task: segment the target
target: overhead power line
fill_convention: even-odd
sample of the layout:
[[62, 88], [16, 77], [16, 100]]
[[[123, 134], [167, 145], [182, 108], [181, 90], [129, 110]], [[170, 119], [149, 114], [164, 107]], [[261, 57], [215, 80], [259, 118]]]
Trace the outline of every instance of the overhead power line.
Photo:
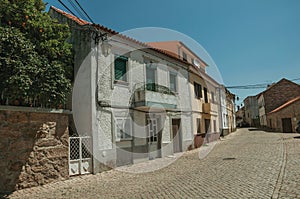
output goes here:
[[84, 13], [93, 24], [94, 22], [91, 18], [83, 8], [77, 0], [75, 0], [76, 3]]
[[75, 11], [79, 14], [82, 19], [87, 20], [86, 16], [82, 13], [80, 9], [75, 5], [75, 2], [74, 4], [72, 0], [68, 0], [68, 1]]
[[64, 7], [73, 15], [78, 18], [78, 16], [67, 7], [69, 6], [67, 6], [60, 0], [58, 0], [61, 5], [62, 3], [63, 7]]
[[[271, 83], [260, 83], [258, 84], [242, 85], [231, 86], [227, 86], [226, 88], [231, 89], [256, 89], [267, 88], [269, 86], [273, 84], [274, 83], [269, 84]], [[300, 78], [296, 78], [294, 79], [289, 80], [291, 81], [299, 81], [300, 79]]]
[[264, 84], [260, 84], [244, 85], [232, 86], [228, 86], [225, 88], [232, 89], [254, 89], [265, 88], [270, 84], [262, 83]]
[[[91, 22], [94, 23], [94, 22], [91, 18], [83, 8], [77, 0], [75, 0], [76, 4], [71, 0], [68, 0], [69, 3], [79, 16], [83, 19]], [[58, 0], [59, 3], [65, 8], [73, 15], [78, 18], [79, 18], [66, 4], [61, 1], [63, 0]]]
[[290, 81], [299, 81], [300, 79], [300, 78], [295, 78], [297, 79], [293, 79]]

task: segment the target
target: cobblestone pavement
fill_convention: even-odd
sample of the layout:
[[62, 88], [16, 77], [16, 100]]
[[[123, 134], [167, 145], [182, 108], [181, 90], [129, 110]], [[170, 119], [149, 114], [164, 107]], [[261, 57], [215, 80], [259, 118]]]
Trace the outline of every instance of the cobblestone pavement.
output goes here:
[[[241, 129], [218, 142], [207, 156], [199, 158], [199, 149], [188, 152], [184, 154], [176, 161], [164, 168], [153, 172], [135, 174], [126, 172], [119, 170], [114, 170], [94, 175], [89, 175], [71, 178], [70, 180], [54, 183], [39, 187], [17, 191], [8, 196], [10, 198], [240, 198], [300, 198], [300, 139], [293, 138], [300, 135], [296, 134], [269, 133], [252, 129]], [[141, 163], [141, 165], [134, 165], [122, 169], [128, 171], [138, 169], [143, 164], [150, 167], [161, 163], [161, 160], [157, 161], [155, 160], [151, 163]]]

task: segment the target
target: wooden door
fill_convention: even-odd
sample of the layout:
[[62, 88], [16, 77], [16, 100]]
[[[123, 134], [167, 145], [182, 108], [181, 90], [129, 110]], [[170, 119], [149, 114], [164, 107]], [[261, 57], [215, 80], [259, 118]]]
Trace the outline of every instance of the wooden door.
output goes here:
[[181, 120], [179, 119], [172, 119], [172, 124], [173, 140], [173, 152], [176, 153], [181, 152], [181, 135], [180, 124]]
[[292, 130], [292, 123], [291, 118], [283, 118], [282, 121], [282, 128], [284, 133], [290, 133], [294, 132]]

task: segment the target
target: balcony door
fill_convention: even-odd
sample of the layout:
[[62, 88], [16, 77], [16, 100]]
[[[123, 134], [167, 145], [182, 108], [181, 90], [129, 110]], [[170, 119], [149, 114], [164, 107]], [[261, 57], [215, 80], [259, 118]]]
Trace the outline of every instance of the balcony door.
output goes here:
[[204, 87], [204, 97], [205, 103], [208, 103], [208, 92], [207, 88]]
[[156, 67], [154, 63], [150, 62], [151, 63], [147, 63], [146, 68], [146, 89], [151, 91], [155, 91], [156, 89]]

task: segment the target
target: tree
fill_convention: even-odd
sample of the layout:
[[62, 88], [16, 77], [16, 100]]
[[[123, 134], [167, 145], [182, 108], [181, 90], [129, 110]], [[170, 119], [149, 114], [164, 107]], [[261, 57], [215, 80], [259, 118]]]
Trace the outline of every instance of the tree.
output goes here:
[[72, 45], [66, 42], [70, 35], [69, 27], [65, 24], [59, 24], [56, 20], [51, 18], [45, 11], [45, 4], [40, 0], [4, 0], [0, 5], [0, 80], [0, 90], [3, 99], [7, 99], [11, 102], [17, 99], [24, 101], [31, 104], [38, 101], [38, 105], [56, 107], [64, 103], [68, 94], [70, 93], [73, 70], [73, 61]]

